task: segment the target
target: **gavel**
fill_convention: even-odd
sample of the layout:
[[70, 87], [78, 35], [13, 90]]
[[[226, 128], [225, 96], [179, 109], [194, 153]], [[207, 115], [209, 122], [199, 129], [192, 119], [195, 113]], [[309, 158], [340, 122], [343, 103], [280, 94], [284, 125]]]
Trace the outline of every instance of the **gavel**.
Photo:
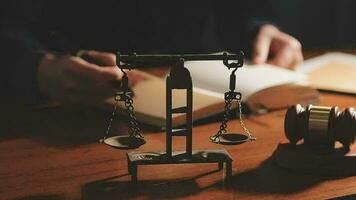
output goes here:
[[349, 151], [351, 144], [355, 143], [356, 127], [356, 111], [352, 108], [348, 108], [341, 112], [337, 106], [330, 107], [309, 105], [304, 108], [299, 104], [291, 107], [287, 110], [284, 123], [285, 135], [292, 144], [296, 145], [300, 140], [304, 139], [304, 144], [310, 147], [323, 148], [321, 149], [333, 150], [335, 146], [335, 142], [340, 142], [345, 150]]

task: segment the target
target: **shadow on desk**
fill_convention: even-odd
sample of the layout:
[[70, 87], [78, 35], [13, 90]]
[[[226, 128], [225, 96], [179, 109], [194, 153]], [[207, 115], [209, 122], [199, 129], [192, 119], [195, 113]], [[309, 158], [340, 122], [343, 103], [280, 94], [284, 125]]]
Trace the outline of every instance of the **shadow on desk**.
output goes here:
[[123, 176], [129, 176], [129, 174], [126, 174], [89, 183], [84, 186], [82, 190], [82, 200], [117, 199], [126, 199], [138, 197], [143, 196], [149, 199], [166, 199], [173, 198], [175, 199], [180, 198], [201, 192], [202, 190], [195, 181], [197, 178], [208, 175], [219, 171], [217, 170], [209, 172], [197, 176], [190, 179], [177, 180], [171, 181], [173, 180], [163, 181], [165, 180], [153, 181], [140, 181], [136, 184], [129, 181], [121, 181], [115, 180]]
[[115, 180], [117, 177], [96, 181], [85, 185], [82, 191], [82, 196], [84, 200], [113, 199], [124, 199], [135, 198], [143, 196], [149, 199], [157, 199], [180, 198], [190, 196], [202, 192], [207, 189], [212, 188], [225, 191], [229, 193], [239, 192], [257, 194], [281, 194], [296, 193], [304, 190], [322, 181], [322, 179], [309, 177], [308, 179], [300, 178], [298, 174], [292, 176], [280, 169], [276, 168], [270, 160], [267, 160], [259, 167], [251, 171], [243, 172], [232, 177], [230, 181], [225, 183], [219, 182], [208, 187], [204, 188], [200, 188], [195, 180], [196, 178], [174, 181], [170, 180], [166, 181], [140, 181], [136, 184], [133, 184], [129, 181], [121, 181]]
[[[275, 194], [273, 193], [283, 194], [296, 193], [302, 191], [311, 187], [323, 181], [324, 179], [310, 175], [304, 175], [296, 173], [292, 173], [275, 165], [272, 158], [270, 158], [263, 162], [258, 168], [240, 173], [232, 177], [228, 184], [224, 185], [224, 189], [233, 191], [237, 191], [249, 193], [268, 194]], [[220, 183], [217, 187], [221, 186]]]
[[[218, 171], [209, 172], [192, 178], [181, 180], [140, 181], [134, 184], [129, 181], [122, 181], [117, 179], [121, 177], [115, 177], [97, 181], [86, 184], [82, 190], [83, 199], [124, 199], [142, 197], [148, 197], [148, 199], [158, 199], [179, 198], [186, 197], [197, 194], [210, 189], [223, 191], [227, 194], [242, 193], [248, 195], [283, 194], [284, 195], [298, 193], [311, 188], [324, 181], [342, 178], [346, 176], [335, 176], [323, 177], [294, 172], [288, 170], [277, 166], [274, 160], [273, 154], [258, 167], [251, 170], [240, 172], [227, 181], [222, 181], [216, 182], [203, 188], [198, 185], [197, 179], [204, 176], [208, 176]], [[356, 195], [352, 195], [343, 197], [351, 199], [356, 197]], [[127, 173], [121, 176], [129, 176]]]
[[[224, 185], [223, 189], [231, 191], [237, 191], [246, 193], [269, 194], [289, 194], [298, 193], [311, 188], [325, 181], [345, 178], [355, 175], [355, 160], [351, 157], [345, 157], [343, 151], [335, 151], [332, 155], [328, 154], [327, 155], [321, 154], [321, 155], [310, 153], [303, 145], [296, 147], [287, 143], [278, 145], [271, 157], [262, 162], [260, 166], [254, 169], [242, 172], [233, 176], [228, 183]], [[221, 184], [216, 186], [221, 188]], [[280, 164], [284, 162], [284, 166]], [[285, 163], [291, 163], [286, 165]]]
[[21, 198], [15, 199], [18, 200], [65, 200], [65, 197], [64, 197], [57, 195], [36, 195], [34, 196], [33, 196]]

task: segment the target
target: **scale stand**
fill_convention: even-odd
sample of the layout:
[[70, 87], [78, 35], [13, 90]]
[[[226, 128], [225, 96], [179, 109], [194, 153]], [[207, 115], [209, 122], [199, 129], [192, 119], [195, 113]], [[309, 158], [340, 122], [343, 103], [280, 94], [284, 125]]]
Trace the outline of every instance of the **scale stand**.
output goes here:
[[[141, 165], [168, 164], [177, 164], [200, 163], [217, 163], [220, 170], [225, 167], [225, 178], [228, 178], [232, 176], [232, 162], [233, 160], [230, 154], [224, 149], [192, 150], [192, 128], [193, 124], [192, 115], [192, 104], [193, 100], [192, 81], [189, 71], [184, 66], [184, 59], [180, 59], [180, 61], [173, 65], [169, 75], [166, 79], [166, 152], [131, 152], [127, 154], [128, 160], [128, 169], [132, 182], [136, 182], [138, 179], [138, 166]], [[172, 108], [172, 94], [173, 90], [186, 90], [186, 104], [181, 107]], [[172, 114], [186, 114], [186, 122], [184, 127], [179, 129], [174, 129], [172, 126]], [[172, 141], [174, 136], [181, 137], [186, 137], [186, 147], [185, 151], [173, 151]]]
[[[230, 78], [230, 91], [225, 94], [225, 101], [237, 100], [239, 104], [240, 114], [240, 123], [248, 137], [244, 135], [231, 133], [226, 135], [226, 126], [230, 109], [229, 103], [225, 108], [225, 119], [222, 127], [225, 127], [212, 137], [220, 139], [221, 137], [230, 144], [238, 144], [244, 142], [247, 138], [251, 140], [255, 139], [249, 132], [242, 121], [241, 110], [241, 94], [234, 91], [236, 78], [235, 71], [243, 65], [243, 52], [236, 54], [230, 54], [226, 53], [220, 54], [193, 54], [171, 55], [139, 55], [135, 54], [129, 55], [122, 55], [118, 52], [116, 57], [118, 66], [124, 75], [121, 83], [120, 92], [115, 95], [115, 99], [116, 103], [109, 122], [105, 137], [100, 141], [114, 148], [125, 150], [137, 148], [145, 143], [145, 139], [141, 133], [134, 111], [132, 95], [128, 87], [128, 76], [124, 70], [128, 70], [139, 67], [172, 66], [170, 73], [166, 80], [166, 151], [162, 152], [131, 152], [127, 154], [128, 162], [128, 170], [131, 175], [132, 183], [138, 180], [138, 165], [171, 164], [208, 163], [217, 163], [220, 170], [225, 167], [226, 179], [232, 177], [232, 156], [224, 149], [193, 150], [192, 145], [192, 133], [193, 121], [192, 117], [193, 97], [192, 81], [189, 70], [184, 67], [184, 60], [223, 60], [224, 65], [229, 69], [234, 69]], [[125, 102], [126, 110], [130, 120], [128, 134], [124, 135], [109, 137], [110, 129], [113, 120], [116, 113], [116, 109], [119, 101]], [[173, 90], [184, 90], [186, 94], [186, 105], [174, 108], [172, 106]], [[182, 137], [186, 137], [186, 147], [185, 151], [174, 151], [172, 144], [173, 136]], [[186, 117], [186, 122], [184, 127], [179, 129], [174, 129], [172, 122], [172, 114], [184, 114]], [[214, 138], [213, 143], [225, 144], [222, 142], [216, 142]], [[229, 63], [229, 59], [238, 61]]]

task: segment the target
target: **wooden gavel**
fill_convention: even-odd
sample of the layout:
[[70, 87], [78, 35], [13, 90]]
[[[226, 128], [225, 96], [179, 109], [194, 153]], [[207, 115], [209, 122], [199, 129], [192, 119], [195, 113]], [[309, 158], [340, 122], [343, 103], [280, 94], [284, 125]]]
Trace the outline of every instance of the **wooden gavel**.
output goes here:
[[305, 144], [311, 147], [325, 148], [329, 150], [335, 149], [334, 148], [336, 140], [341, 143], [346, 150], [349, 150], [351, 145], [355, 142], [356, 128], [356, 111], [352, 108], [348, 108], [341, 112], [339, 110], [337, 106], [332, 107], [308, 105], [305, 109], [299, 104], [291, 107], [287, 110], [285, 118], [284, 127], [286, 136], [292, 144], [295, 144], [303, 138]]

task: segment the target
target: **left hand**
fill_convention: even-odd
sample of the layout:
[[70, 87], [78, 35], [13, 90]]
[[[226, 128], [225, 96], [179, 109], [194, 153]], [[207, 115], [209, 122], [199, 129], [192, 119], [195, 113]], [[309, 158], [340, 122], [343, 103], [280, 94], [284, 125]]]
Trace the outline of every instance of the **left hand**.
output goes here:
[[293, 37], [281, 31], [273, 25], [268, 24], [261, 26], [261, 27], [255, 39], [253, 46], [252, 62], [255, 64], [267, 63], [278, 66], [292, 69], [303, 62], [303, 59], [301, 43]]

